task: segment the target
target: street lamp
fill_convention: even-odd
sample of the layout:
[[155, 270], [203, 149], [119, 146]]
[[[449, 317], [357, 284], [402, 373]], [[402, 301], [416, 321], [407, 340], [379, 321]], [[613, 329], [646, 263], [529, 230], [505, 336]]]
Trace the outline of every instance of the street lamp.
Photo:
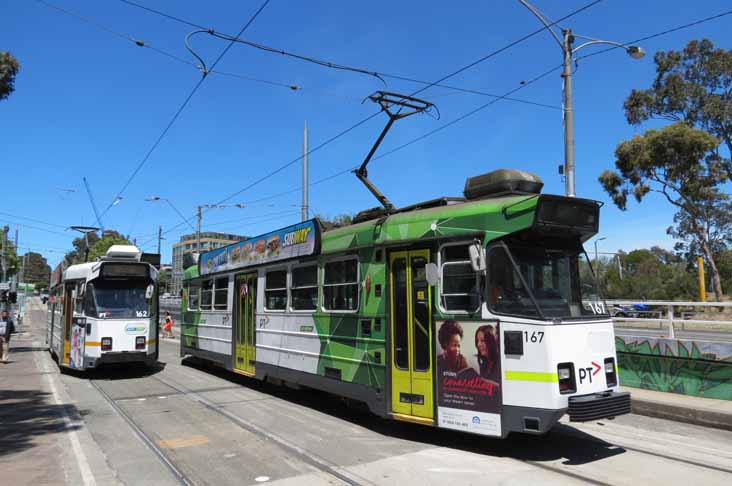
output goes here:
[[[616, 42], [596, 39], [571, 33], [571, 29], [561, 28], [562, 40], [553, 29], [556, 24], [535, 7], [525, 0], [517, 0], [541, 21], [559, 45], [563, 52], [563, 70], [562, 77], [564, 81], [564, 128], [565, 162], [564, 166], [565, 182], [565, 195], [571, 197], [575, 197], [574, 126], [572, 91], [572, 72], [571, 65], [575, 54], [585, 47], [597, 44], [607, 44], [625, 49], [629, 56], [635, 60], [645, 57], [645, 52], [640, 46], [631, 46]], [[588, 41], [573, 48], [575, 38], [584, 39]]]
[[190, 226], [193, 231], [196, 231], [188, 220], [172, 203], [169, 199], [158, 196], [152, 196], [144, 199], [149, 202], [161, 201], [165, 201], [181, 218], [184, 222]]
[[232, 207], [236, 207], [242, 209], [246, 206], [242, 203], [237, 203], [235, 204], [205, 204], [197, 206], [197, 217], [196, 242], [197, 251], [201, 254], [201, 247], [200, 236], [202, 216], [202, 209], [227, 208]]
[[599, 270], [598, 255], [598, 251], [597, 244], [599, 241], [606, 240], [606, 237], [601, 237], [603, 238], [599, 238], [595, 239], [594, 243], [595, 257], [595, 261], [598, 268]]

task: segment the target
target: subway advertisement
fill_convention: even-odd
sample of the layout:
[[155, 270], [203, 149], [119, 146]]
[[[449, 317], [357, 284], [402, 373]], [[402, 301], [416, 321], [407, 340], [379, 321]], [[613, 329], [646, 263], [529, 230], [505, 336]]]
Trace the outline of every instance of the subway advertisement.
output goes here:
[[437, 324], [436, 362], [437, 384], [437, 400], [438, 426], [473, 433], [492, 436], [501, 436], [501, 376], [498, 321], [480, 322], [446, 320]]
[[203, 253], [199, 260], [199, 274], [203, 275], [252, 266], [293, 258], [314, 255], [319, 251], [320, 238], [319, 233], [319, 224], [315, 219], [304, 222], [226, 246]]

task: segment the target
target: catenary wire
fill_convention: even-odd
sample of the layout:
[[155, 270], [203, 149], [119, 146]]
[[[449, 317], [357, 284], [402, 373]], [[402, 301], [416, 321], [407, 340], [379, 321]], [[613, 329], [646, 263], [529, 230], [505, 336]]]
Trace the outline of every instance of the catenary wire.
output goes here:
[[[655, 38], [708, 22], [732, 14], [731, 10], [692, 22], [653, 34], [631, 41], [624, 43], [627, 45]], [[466, 118], [487, 107], [493, 103], [488, 103], [442, 126], [378, 156], [373, 158], [374, 160], [385, 157], [412, 144], [444, 129]], [[251, 202], [259, 202], [268, 200], [285, 195], [301, 191], [301, 187], [257, 199]], [[321, 183], [351, 172], [355, 167], [338, 172], [317, 181], [309, 184], [311, 186]], [[559, 65], [522, 84], [522, 88], [533, 83], [557, 70], [563, 66]], [[578, 58], [581, 59], [609, 52], [620, 47], [613, 46]]]
[[[648, 40], [652, 39], [675, 32], [698, 25], [730, 15], [732, 15], [732, 9], [724, 12], [695, 21], [660, 32], [643, 37], [623, 43], [625, 45], [631, 45]], [[612, 46], [578, 57], [577, 60], [579, 60], [591, 57], [621, 48], [621, 46]]]
[[53, 227], [65, 229], [69, 227], [66, 225], [58, 225], [60, 224], [46, 222], [41, 220], [23, 216], [18, 215], [0, 211], [0, 215], [2, 215], [13, 218], [25, 220]]
[[[430, 83], [413, 93], [412, 96], [427, 89], [428, 88], [472, 67], [520, 43], [544, 30], [544, 27], [527, 35], [518, 40], [512, 42], [507, 45], [495, 50], [470, 64], [448, 75], [441, 78], [436, 82]], [[224, 199], [216, 204], [221, 204], [248, 190], [301, 160], [306, 155], [304, 154], [281, 166], [228, 196]], [[320, 149], [361, 125], [381, 114], [379, 111], [327, 140], [306, 153], [308, 155]], [[521, 89], [526, 86], [522, 86], [502, 96], [496, 98], [490, 102], [463, 116], [447, 125], [424, 136], [420, 140], [465, 118], [466, 118], [492, 104]], [[603, 0], [596, 0], [562, 17], [553, 24], [560, 22], [569, 18], [602, 1]], [[240, 35], [235, 37], [228, 37], [232, 43], [239, 40]]]
[[[59, 6], [48, 2], [44, 0], [37, 0], [35, 1], [49, 8], [60, 12], [93, 26], [99, 30], [133, 43], [137, 46], [147, 48], [159, 54], [198, 70], [198, 68], [195, 62], [183, 58], [163, 49], [154, 46], [145, 41], [117, 31], [95, 20]], [[287, 83], [263, 79], [257, 77], [241, 74], [236, 74], [214, 70], [209, 73], [230, 76], [234, 76], [243, 80], [285, 88], [294, 91], [302, 90], [302, 87], [292, 83]]]
[[52, 230], [45, 228], [35, 226], [22, 223], [18, 223], [13, 221], [7, 220], [0, 220], [2, 222], [9, 225], [27, 228], [49, 233], [64, 236], [68, 234], [57, 231]]
[[[205, 80], [207, 76], [203, 74], [183, 103], [176, 112], [171, 120], [157, 139], [146, 155], [138, 165], [117, 194], [112, 201], [103, 212], [102, 217], [113, 205], [115, 200], [117, 200], [129, 185], [145, 164], [180, 115], [199, 88]], [[240, 36], [254, 21], [268, 4], [270, 0], [265, 0], [256, 12], [252, 16], [242, 28], [239, 33]], [[230, 49], [234, 43], [230, 42], [212, 64], [212, 70], [218, 64], [223, 57]]]
[[[314, 57], [293, 53], [285, 50], [264, 45], [222, 33], [194, 22], [127, 0], [119, 0], [123, 3], [140, 8], [147, 11], [180, 23], [203, 30], [209, 31], [214, 35], [221, 38], [234, 39], [238, 42], [263, 50], [296, 58], [323, 65], [329, 64], [329, 61], [321, 60]], [[364, 69], [363, 71], [374, 74], [381, 78], [388, 78], [431, 86], [439, 87], [459, 92], [490, 97], [552, 109], [563, 110], [560, 106], [551, 105], [534, 101], [505, 97], [475, 89], [464, 88], [427, 81], [417, 79], [413, 77], [396, 74], [391, 74], [371, 69]], [[219, 72], [218, 74], [248, 79], [247, 77], [231, 73]], [[567, 17], [574, 15], [579, 10], [568, 15]], [[298, 89], [294, 85], [290, 89]], [[281, 82], [276, 85], [282, 86]], [[486, 59], [476, 61], [481, 62]]]
[[506, 45], [499, 49], [495, 50], [473, 62], [441, 78], [434, 82], [427, 85], [412, 93], [410, 96], [414, 96], [434, 86], [467, 70], [472, 68], [481, 63], [523, 42], [553, 26], [582, 12], [594, 6], [603, 0], [594, 0], [594, 1], [581, 7], [551, 23], [547, 26], [544, 26]]

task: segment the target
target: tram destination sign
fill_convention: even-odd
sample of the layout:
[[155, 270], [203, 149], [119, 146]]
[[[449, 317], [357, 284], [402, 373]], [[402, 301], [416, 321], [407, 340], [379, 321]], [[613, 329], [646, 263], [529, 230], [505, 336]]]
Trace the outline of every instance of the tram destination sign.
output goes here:
[[320, 249], [320, 227], [318, 222], [313, 219], [294, 225], [206, 252], [202, 254], [199, 260], [199, 274], [204, 275], [253, 266], [299, 257], [309, 256], [317, 254]]

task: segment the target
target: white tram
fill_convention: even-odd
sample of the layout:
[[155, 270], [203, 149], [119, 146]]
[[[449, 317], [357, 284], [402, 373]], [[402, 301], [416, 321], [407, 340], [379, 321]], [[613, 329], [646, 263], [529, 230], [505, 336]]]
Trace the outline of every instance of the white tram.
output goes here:
[[143, 255], [137, 247], [129, 245], [113, 245], [99, 261], [73, 265], [63, 269], [60, 264], [51, 277], [48, 319], [47, 346], [60, 366], [75, 369], [84, 370], [114, 363], [142, 363], [152, 366], [158, 359], [158, 298], [156, 286], [158, 271], [153, 265], [144, 261]]

